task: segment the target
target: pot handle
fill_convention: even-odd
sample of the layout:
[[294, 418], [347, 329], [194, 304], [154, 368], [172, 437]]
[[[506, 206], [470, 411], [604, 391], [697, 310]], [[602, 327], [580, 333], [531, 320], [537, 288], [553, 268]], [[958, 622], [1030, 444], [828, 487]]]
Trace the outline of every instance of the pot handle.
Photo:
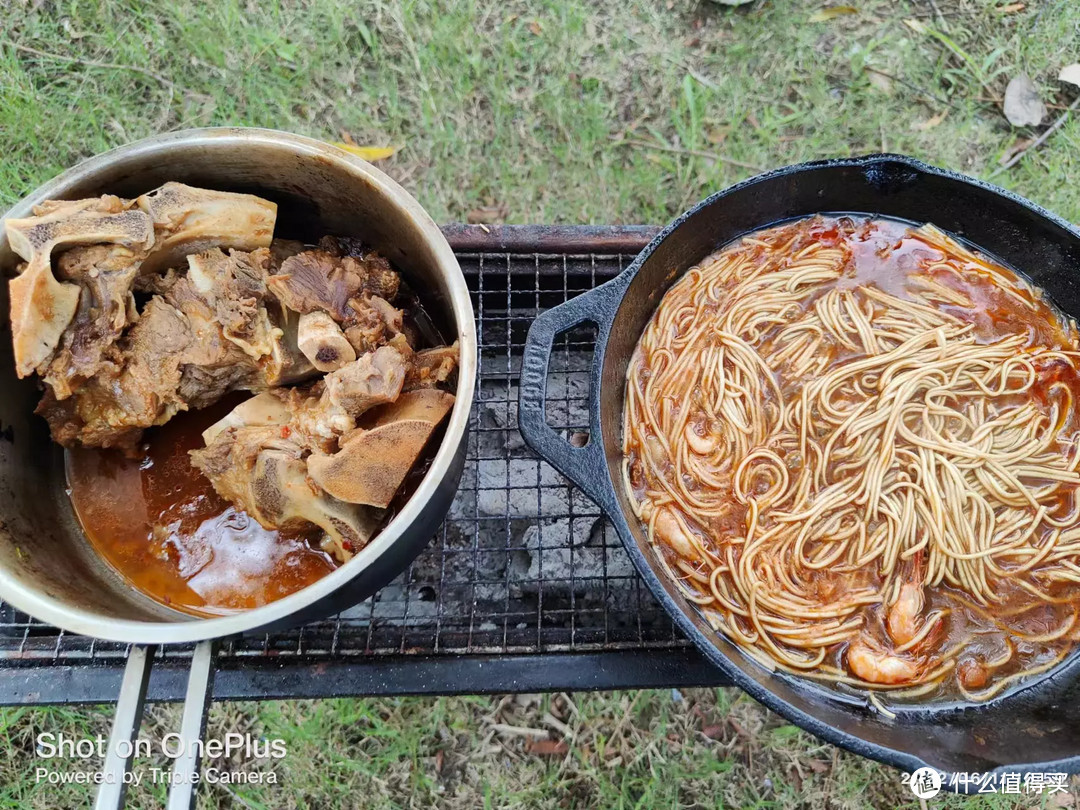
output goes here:
[[582, 323], [593, 322], [598, 326], [597, 347], [605, 345], [613, 317], [621, 298], [625, 283], [621, 276], [538, 315], [530, 327], [523, 352], [519, 386], [518, 418], [520, 431], [527, 444], [539, 455], [575, 484], [608, 513], [619, 510], [609, 482], [606, 459], [600, 434], [598, 406], [602, 352], [599, 348], [592, 353], [589, 439], [584, 447], [573, 446], [563, 438], [546, 422], [547, 373], [554, 340], [557, 335]]
[[[126, 780], [136, 748], [136, 741], [141, 724], [151, 670], [156, 649], [155, 645], [132, 645], [129, 651], [103, 768], [103, 778], [95, 799], [94, 810], [119, 810], [124, 807], [127, 785]], [[192, 657], [178, 743], [181, 753], [173, 762], [167, 810], [194, 810], [197, 797], [197, 785], [193, 777], [199, 770], [202, 737], [204, 733], [213, 687], [215, 642], [203, 641], [196, 646]]]
[[[147, 689], [156, 647], [152, 645], [145, 646], [133, 645], [128, 654], [103, 767], [103, 779], [96, 795], [94, 810], [118, 810], [124, 806], [127, 787], [126, 775], [129, 771], [134, 754], [135, 742], [141, 725]], [[123, 756], [120, 752], [121, 743], [125, 746], [127, 755]]]

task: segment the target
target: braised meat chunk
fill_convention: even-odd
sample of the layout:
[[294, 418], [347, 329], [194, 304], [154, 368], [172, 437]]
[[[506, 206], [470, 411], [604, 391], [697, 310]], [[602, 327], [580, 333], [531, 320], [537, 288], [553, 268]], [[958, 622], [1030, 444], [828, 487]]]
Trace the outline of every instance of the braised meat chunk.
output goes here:
[[[307, 530], [323, 532], [323, 548], [342, 562], [369, 543], [456, 400], [448, 391], [459, 361], [458, 345], [431, 347], [437, 332], [387, 259], [351, 237], [323, 237], [317, 247], [274, 237], [277, 205], [256, 196], [198, 188], [171, 182], [131, 200], [114, 196], [43, 203], [24, 218], [5, 221], [11, 249], [24, 260], [10, 286], [12, 335], [18, 376], [39, 375], [45, 390], [36, 411], [47, 420], [54, 440], [65, 447], [118, 448], [130, 464], [155, 444], [138, 445], [147, 429], [163, 425], [181, 412], [208, 408], [233, 391], [253, 393], [202, 433], [203, 446], [190, 452], [190, 464], [203, 476], [204, 500], [215, 493], [269, 531], [280, 530], [309, 543]], [[154, 525], [155, 537], [169, 537], [170, 525]], [[185, 474], [188, 443], [176, 448]]]
[[[433, 433], [453, 406], [454, 395], [431, 388], [402, 395], [402, 387], [411, 370], [410, 360], [393, 346], [387, 345], [362, 356], [306, 388], [272, 389], [240, 404], [202, 435], [207, 447], [192, 452], [193, 464], [208, 477], [217, 492], [253, 515], [265, 528], [286, 528], [271, 510], [247, 508], [258, 490], [254, 481], [261, 472], [253, 460], [268, 452], [287, 453], [305, 469], [306, 480], [316, 499], [386, 509]], [[333, 553], [351, 552], [363, 546], [353, 536], [345, 546], [328, 529]], [[276, 457], [274, 469], [293, 478], [299, 474], [296, 463]], [[215, 459], [234, 458], [239, 453], [249, 461], [242, 465], [217, 463]]]
[[188, 258], [188, 272], [162, 295], [152, 297], [135, 323], [116, 345], [109, 367], [99, 365], [97, 372], [62, 399], [54, 386], [49, 389], [38, 411], [50, 422], [55, 440], [64, 445], [130, 447], [147, 427], [164, 423], [179, 411], [209, 406], [231, 390], [261, 390], [277, 385], [298, 369], [311, 369], [306, 360], [283, 342], [284, 331], [275, 323], [265, 304], [268, 298], [265, 283], [266, 251], [224, 253], [217, 248]]
[[279, 272], [269, 278], [269, 286], [286, 307], [302, 314], [318, 310], [326, 311], [339, 322], [346, 322], [353, 316], [349, 301], [364, 295], [376, 295], [391, 302], [398, 294], [400, 279], [383, 258], [371, 253], [366, 259], [350, 256], [337, 256], [325, 250], [313, 249], [290, 256], [281, 263]]
[[309, 481], [302, 456], [303, 448], [296, 442], [283, 438], [280, 426], [240, 425], [225, 427], [207, 447], [192, 452], [192, 464], [210, 479], [216, 491], [267, 528], [287, 530], [313, 524], [321, 528], [334, 546], [350, 554], [366, 545], [377, 529], [378, 515], [363, 506], [341, 502], [327, 494]]
[[42, 378], [59, 399], [67, 398], [80, 384], [106, 369], [104, 374], [124, 360], [115, 345], [126, 328], [139, 318], [132, 289], [140, 264], [138, 251], [119, 244], [75, 247], [61, 254], [56, 263], [56, 275], [64, 281], [78, 285], [79, 301], [74, 317], [62, 334], [57, 351], [42, 372]]

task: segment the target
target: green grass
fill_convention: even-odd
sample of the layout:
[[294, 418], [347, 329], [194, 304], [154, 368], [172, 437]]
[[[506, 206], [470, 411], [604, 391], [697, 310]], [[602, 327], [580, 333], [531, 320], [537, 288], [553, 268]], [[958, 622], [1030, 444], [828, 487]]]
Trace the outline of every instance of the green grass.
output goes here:
[[[708, 193], [762, 169], [814, 158], [892, 150], [1000, 182], [1074, 221], [1080, 220], [1080, 123], [1075, 116], [1011, 170], [1000, 171], [998, 160], [1016, 140], [1036, 133], [1009, 127], [999, 109], [1006, 81], [1019, 70], [1032, 76], [1048, 102], [1061, 107], [1075, 97], [1054, 78], [1061, 66], [1080, 59], [1080, 8], [1071, 0], [1030, 0], [1019, 13], [1000, 13], [1006, 0], [856, 1], [857, 13], [811, 21], [826, 1], [761, 0], [735, 10], [712, 2], [656, 1], [424, 2], [170, 3], [11, 0], [0, 7], [0, 208], [66, 167], [96, 152], [166, 129], [223, 124], [269, 126], [339, 141], [345, 131], [359, 143], [401, 147], [383, 166], [441, 220], [463, 219], [476, 207], [504, 207], [509, 222], [663, 222]], [[203, 792], [204, 808], [482, 807], [916, 807], [894, 772], [821, 744], [732, 690], [690, 690], [677, 702], [668, 691], [525, 698], [357, 700], [215, 706], [210, 734], [236, 729], [286, 738], [290, 756], [278, 766], [281, 785]], [[33, 784], [34, 735], [42, 730], [105, 734], [110, 711], [67, 708], [0, 711], [0, 807], [65, 808], [87, 803], [86, 789], [48, 789]], [[561, 756], [531, 753], [524, 738], [497, 731], [497, 723], [545, 729], [547, 713], [573, 730]], [[970, 808], [1040, 806], [1039, 799], [936, 799], [931, 804]], [[177, 726], [176, 707], [153, 707], [145, 733], [159, 735]], [[132, 793], [129, 807], [156, 807], [163, 795], [142, 787]]]

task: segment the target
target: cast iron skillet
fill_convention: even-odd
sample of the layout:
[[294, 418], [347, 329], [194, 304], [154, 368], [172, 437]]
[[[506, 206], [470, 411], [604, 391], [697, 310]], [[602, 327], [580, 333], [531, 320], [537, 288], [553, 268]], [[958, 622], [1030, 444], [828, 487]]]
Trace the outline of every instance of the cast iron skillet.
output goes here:
[[[654, 557], [624, 495], [621, 477], [621, 428], [626, 367], [638, 339], [666, 289], [689, 267], [736, 236], [785, 220], [825, 212], [853, 212], [932, 223], [1013, 265], [1046, 291], [1067, 314], [1080, 315], [1080, 232], [1058, 217], [1008, 191], [901, 156], [875, 155], [861, 158], [814, 162], [783, 168], [745, 181], [711, 196], [667, 226], [619, 277], [540, 316], [529, 331], [522, 364], [519, 409], [520, 430], [530, 446], [595, 500], [611, 520], [643, 579], [678, 626], [717, 667], [756, 699], [798, 725], [829, 742], [908, 771], [927, 765], [943, 772], [1040, 771], [1080, 771], [1080, 657], [1074, 655], [1055, 670], [986, 704], [936, 704], [896, 708], [896, 720], [873, 712], [862, 697], [844, 696], [805, 680], [767, 671], [714, 631], [664, 574], [654, 570]], [[590, 321], [599, 328], [591, 375], [589, 443], [575, 448], [554, 432], [545, 419], [546, 374], [553, 338], [565, 330]]]

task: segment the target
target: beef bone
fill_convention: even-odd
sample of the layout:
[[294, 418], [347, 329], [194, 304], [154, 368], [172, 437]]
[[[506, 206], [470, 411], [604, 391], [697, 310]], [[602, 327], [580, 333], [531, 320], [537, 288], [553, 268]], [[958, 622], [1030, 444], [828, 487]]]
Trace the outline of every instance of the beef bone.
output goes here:
[[52, 254], [58, 249], [75, 245], [117, 243], [141, 251], [148, 249], [153, 241], [153, 230], [149, 219], [142, 211], [128, 209], [131, 203], [112, 196], [65, 202], [52, 202], [39, 207], [35, 216], [6, 220], [6, 234], [12, 250], [27, 262], [19, 275], [9, 282], [12, 333], [17, 375], [21, 378], [44, 369], [56, 350], [64, 331], [74, 318], [81, 294], [79, 284], [59, 282], [52, 272]]
[[308, 473], [313, 481], [334, 498], [346, 502], [386, 508], [413, 467], [435, 429], [452, 407], [455, 396], [436, 389], [421, 389], [403, 394], [393, 403], [382, 407], [371, 429], [357, 429], [343, 438], [340, 451], [332, 455], [314, 454], [307, 458]]

